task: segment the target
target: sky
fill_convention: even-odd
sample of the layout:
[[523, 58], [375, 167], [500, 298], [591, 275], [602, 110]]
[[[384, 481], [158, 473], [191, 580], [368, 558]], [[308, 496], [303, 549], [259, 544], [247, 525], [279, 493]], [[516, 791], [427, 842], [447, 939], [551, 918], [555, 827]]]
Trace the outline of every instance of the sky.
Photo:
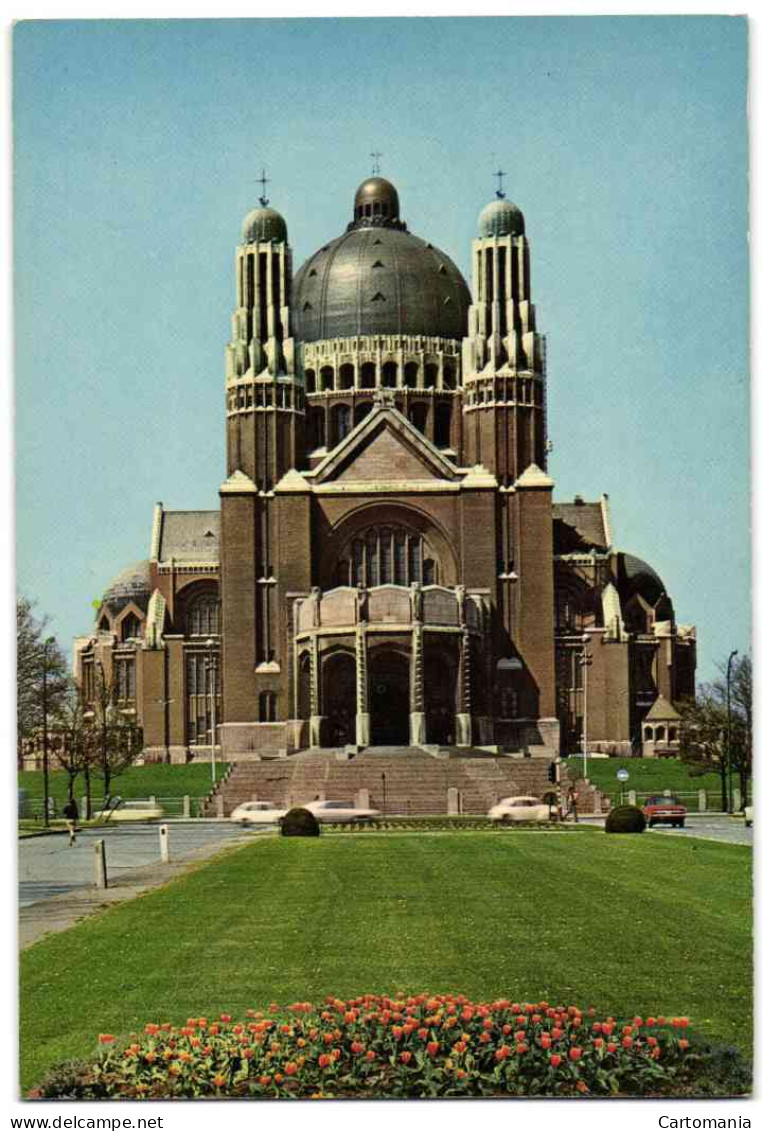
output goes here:
[[746, 21], [740, 17], [671, 17], [53, 21], [16, 24], [14, 46], [14, 206], [17, 585], [36, 601], [64, 647], [92, 626], [92, 604], [124, 565], [149, 556], [152, 510], [157, 499], [170, 509], [216, 508], [224, 470], [224, 352], [234, 300], [234, 254], [244, 214], [256, 205], [261, 168], [267, 166], [272, 204], [286, 217], [296, 267], [350, 221], [355, 186], [371, 172], [371, 151], [381, 151], [381, 172], [395, 183], [409, 228], [453, 256], [467, 278], [478, 213], [495, 192], [494, 170], [503, 168], [507, 195], [523, 209], [530, 243], [538, 327], [548, 340], [549, 466], [558, 500], [609, 494], [615, 546], [648, 560], [664, 579], [680, 622], [697, 625], [699, 679], [712, 679], [732, 648], [747, 652], [751, 643], [747, 227]]

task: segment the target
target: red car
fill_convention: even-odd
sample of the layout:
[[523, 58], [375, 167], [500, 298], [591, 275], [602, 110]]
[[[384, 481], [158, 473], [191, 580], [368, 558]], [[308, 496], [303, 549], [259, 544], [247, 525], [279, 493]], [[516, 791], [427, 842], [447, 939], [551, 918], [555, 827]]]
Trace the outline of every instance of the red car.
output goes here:
[[659, 795], [648, 797], [643, 807], [643, 811], [650, 828], [659, 823], [670, 824], [674, 827], [684, 827], [687, 810], [677, 797]]

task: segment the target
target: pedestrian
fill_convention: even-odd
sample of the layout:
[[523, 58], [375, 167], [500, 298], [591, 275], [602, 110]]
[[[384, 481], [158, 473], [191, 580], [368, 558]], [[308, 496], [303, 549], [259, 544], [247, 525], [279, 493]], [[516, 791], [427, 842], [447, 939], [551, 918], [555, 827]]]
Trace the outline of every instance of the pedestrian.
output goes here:
[[568, 801], [567, 799], [568, 810], [571, 814], [575, 823], [578, 823], [578, 802], [579, 796], [575, 785], [572, 783], [568, 792]]
[[76, 843], [77, 823], [79, 815], [76, 802], [72, 796], [68, 801], [63, 810], [63, 814], [66, 820], [69, 839], [68, 843], [70, 847]]

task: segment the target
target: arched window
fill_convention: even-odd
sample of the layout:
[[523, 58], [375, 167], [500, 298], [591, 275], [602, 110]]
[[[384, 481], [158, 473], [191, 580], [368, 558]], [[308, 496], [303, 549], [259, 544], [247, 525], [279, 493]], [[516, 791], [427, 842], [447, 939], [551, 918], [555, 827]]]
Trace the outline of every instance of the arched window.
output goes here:
[[117, 658], [114, 662], [114, 677], [116, 697], [119, 702], [130, 702], [135, 700], [135, 662], [133, 658]]
[[329, 366], [323, 366], [320, 371], [320, 380], [321, 390], [334, 390], [334, 370], [332, 366], [328, 365]]
[[204, 593], [198, 597], [189, 605], [186, 620], [187, 635], [197, 637], [205, 637], [219, 635], [219, 601], [216, 594]]
[[316, 377], [315, 370], [309, 367], [305, 372], [305, 378], [306, 390], [308, 394], [316, 392]]
[[259, 699], [259, 722], [274, 722], [277, 718], [277, 696], [275, 692], [270, 691], [260, 692]]
[[310, 408], [308, 419], [308, 428], [309, 426], [308, 440], [309, 450], [316, 450], [325, 447], [325, 410], [321, 407]]
[[456, 386], [456, 368], [450, 363], [445, 363], [443, 370], [443, 387], [446, 389], [454, 389]]
[[658, 726], [655, 732], [656, 742], [663, 742], [665, 739], [665, 726]]
[[424, 387], [429, 388], [436, 388], [438, 371], [438, 365], [431, 363], [427, 363], [424, 367]]
[[367, 417], [372, 410], [373, 406], [372, 401], [367, 400], [359, 403], [356, 408], [355, 413], [355, 424], [358, 424]]
[[416, 387], [418, 380], [418, 364], [415, 362], [409, 362], [405, 364], [403, 374], [404, 385], [408, 387]]
[[102, 632], [111, 632], [111, 626], [108, 617], [104, 614], [100, 619], [98, 626], [98, 630]]
[[357, 536], [345, 548], [337, 564], [336, 584], [371, 587], [383, 584], [393, 584], [407, 586], [414, 582], [427, 585], [437, 583], [439, 576], [439, 563], [433, 549], [419, 532], [401, 527], [386, 526], [368, 528]]
[[440, 404], [436, 406], [435, 417], [434, 442], [437, 447], [445, 448], [450, 446], [450, 436], [451, 406], [448, 404]]
[[645, 741], [652, 741], [653, 737], [653, 728], [647, 725], [644, 729], [644, 737]]
[[678, 731], [676, 727], [670, 726], [668, 729], [668, 741], [671, 743], [676, 743], [678, 740]]
[[350, 363], [341, 364], [339, 371], [339, 389], [351, 389], [354, 385], [354, 378], [355, 372], [354, 365]]
[[427, 405], [419, 402], [412, 404], [409, 408], [409, 419], [416, 429], [425, 434], [426, 421], [428, 409]]
[[351, 431], [351, 411], [348, 405], [341, 404], [334, 407], [332, 411], [333, 420], [334, 444], [340, 443]]
[[392, 388], [396, 387], [397, 381], [397, 363], [390, 361], [383, 363], [382, 372], [382, 376], [381, 383], [383, 387]]
[[121, 632], [121, 640], [126, 641], [131, 639], [138, 638], [141, 634], [141, 623], [135, 614], [130, 613], [122, 620], [120, 628]]
[[361, 388], [374, 388], [376, 383], [376, 367], [374, 363], [370, 362], [364, 362], [361, 368]]

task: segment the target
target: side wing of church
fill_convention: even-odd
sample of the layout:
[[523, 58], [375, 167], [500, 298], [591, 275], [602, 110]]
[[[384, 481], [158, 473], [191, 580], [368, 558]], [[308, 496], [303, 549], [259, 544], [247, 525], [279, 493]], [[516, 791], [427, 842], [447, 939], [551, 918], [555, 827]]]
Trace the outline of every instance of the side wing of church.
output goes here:
[[285, 221], [266, 201], [246, 217], [235, 257], [236, 300], [225, 372], [227, 467], [218, 511], [173, 511], [155, 506], [149, 558], [126, 568], [106, 590], [92, 631], [75, 642], [75, 670], [87, 700], [104, 677], [122, 711], [133, 712], [143, 727], [146, 760], [209, 760], [214, 751], [227, 762], [283, 756], [308, 748], [439, 746], [551, 757], [581, 748], [660, 754], [676, 747], [680, 718], [673, 705], [694, 693], [695, 631], [677, 624], [666, 589], [653, 568], [613, 543], [608, 501], [555, 503], [547, 465], [546, 341], [537, 329], [524, 216], [501, 194], [482, 211], [472, 248], [471, 291], [451, 258], [406, 229], [394, 186], [376, 175], [359, 185], [347, 230], [308, 258], [294, 277]]

